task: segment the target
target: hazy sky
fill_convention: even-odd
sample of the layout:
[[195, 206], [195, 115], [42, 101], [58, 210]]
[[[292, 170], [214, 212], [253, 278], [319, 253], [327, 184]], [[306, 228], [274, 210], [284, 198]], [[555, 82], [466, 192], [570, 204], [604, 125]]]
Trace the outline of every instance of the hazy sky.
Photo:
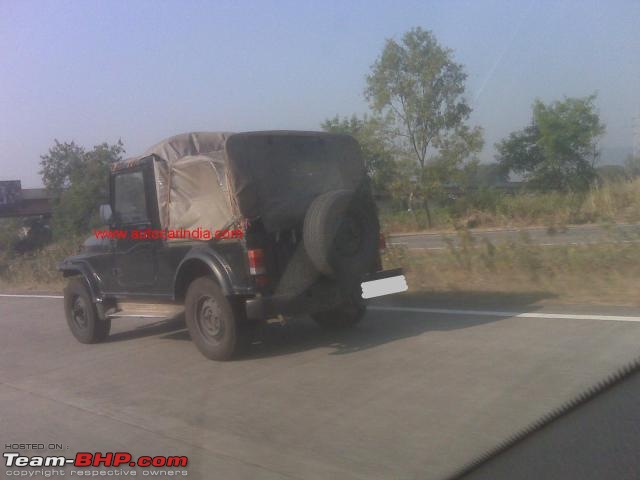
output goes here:
[[608, 131], [602, 143], [606, 149], [631, 149], [633, 117], [640, 113], [640, 1], [437, 1], [236, 1], [52, 1], [0, 0], [0, 180], [21, 179], [24, 186], [40, 186], [38, 159], [56, 139], [88, 146], [122, 139], [129, 155], [135, 155], [168, 135], [195, 130], [314, 129], [327, 117], [368, 111], [362, 92], [369, 67], [380, 52], [387, 37], [398, 38], [413, 25], [432, 30], [442, 44], [454, 49], [456, 60], [464, 64], [468, 73], [467, 96], [473, 108], [471, 123], [485, 127], [484, 160], [492, 160], [494, 142], [529, 122], [531, 102], [537, 97], [545, 101], [599, 92], [598, 105]]

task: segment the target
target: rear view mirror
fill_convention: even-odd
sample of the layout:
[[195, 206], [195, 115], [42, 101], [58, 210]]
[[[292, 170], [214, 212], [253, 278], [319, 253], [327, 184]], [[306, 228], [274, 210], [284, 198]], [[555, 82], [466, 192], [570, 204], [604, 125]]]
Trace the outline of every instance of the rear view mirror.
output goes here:
[[112, 219], [112, 212], [111, 208], [109, 204], [101, 204], [99, 210], [100, 218], [104, 225], [109, 225]]

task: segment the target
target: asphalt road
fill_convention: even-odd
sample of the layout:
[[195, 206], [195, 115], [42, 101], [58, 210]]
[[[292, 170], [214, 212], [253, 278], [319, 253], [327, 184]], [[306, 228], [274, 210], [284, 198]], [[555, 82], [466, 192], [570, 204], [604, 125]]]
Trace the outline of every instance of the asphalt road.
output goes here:
[[[188, 479], [328, 479], [446, 478], [464, 464], [637, 357], [640, 343], [640, 312], [632, 308], [538, 306], [535, 298], [493, 299], [432, 299], [407, 294], [374, 305], [361, 325], [349, 332], [324, 332], [307, 319], [265, 329], [246, 357], [230, 363], [207, 362], [193, 347], [180, 319], [158, 321], [134, 319], [116, 319], [108, 343], [82, 346], [68, 333], [59, 298], [0, 298], [0, 432], [2, 445], [20, 443], [63, 444], [64, 451], [51, 453], [72, 456], [78, 451], [127, 452], [137, 455], [188, 455]], [[472, 478], [522, 478], [513, 471], [539, 462], [525, 451], [524, 459], [492, 467], [495, 473]], [[581, 429], [582, 440], [614, 445], [616, 429]], [[542, 441], [543, 464], [553, 460], [566, 466], [569, 459]], [[623, 472], [639, 471], [638, 456], [634, 454]], [[619, 420], [638, 424], [639, 408]], [[637, 408], [640, 382], [635, 383], [632, 405]], [[626, 439], [637, 447], [640, 435]], [[620, 416], [623, 410], [614, 408], [611, 415]], [[576, 478], [565, 470], [562, 478]]]
[[[608, 242], [635, 242], [640, 241], [640, 224], [617, 224], [612, 226], [601, 226], [593, 225], [568, 227], [550, 232], [548, 228], [542, 227], [514, 229], [503, 229], [487, 231], [477, 230], [471, 231], [474, 238], [480, 240], [484, 238], [495, 244], [521, 239], [524, 235], [534, 244], [547, 246], [554, 245], [601, 243]], [[388, 237], [388, 244], [393, 245], [401, 245], [411, 249], [418, 249], [439, 250], [447, 248], [446, 238], [450, 239], [455, 243], [459, 242], [455, 233], [418, 233], [416, 234], [393, 234]]]

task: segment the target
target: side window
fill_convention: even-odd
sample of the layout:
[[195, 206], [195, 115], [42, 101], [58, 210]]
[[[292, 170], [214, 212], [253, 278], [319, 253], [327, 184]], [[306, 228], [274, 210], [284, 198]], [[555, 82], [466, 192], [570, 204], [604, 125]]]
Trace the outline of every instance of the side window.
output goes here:
[[114, 199], [114, 208], [117, 219], [119, 223], [124, 224], [140, 223], [148, 221], [145, 196], [143, 173], [139, 171], [118, 174], [115, 176], [114, 183], [115, 194]]

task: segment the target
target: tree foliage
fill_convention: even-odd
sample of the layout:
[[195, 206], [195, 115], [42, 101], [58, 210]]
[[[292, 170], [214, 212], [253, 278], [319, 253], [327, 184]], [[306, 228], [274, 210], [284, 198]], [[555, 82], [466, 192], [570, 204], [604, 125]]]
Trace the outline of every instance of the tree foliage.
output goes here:
[[461, 181], [483, 145], [482, 131], [479, 127], [471, 128], [465, 125], [471, 110], [464, 97], [466, 75], [462, 65], [454, 62], [452, 50], [441, 46], [431, 32], [417, 27], [405, 33], [400, 43], [392, 39], [387, 40], [382, 53], [371, 67], [364, 94], [375, 114], [388, 118], [394, 142], [399, 151], [399, 174], [393, 181], [392, 192], [408, 197], [410, 210], [416, 200], [421, 201], [426, 211], [429, 224], [431, 224], [429, 201], [442, 196], [447, 186]]
[[103, 143], [88, 151], [72, 142], [68, 143], [61, 143], [56, 140], [54, 146], [50, 148], [47, 154], [41, 156], [41, 175], [45, 187], [57, 197], [54, 207], [52, 226], [55, 239], [86, 232], [97, 223], [97, 213], [100, 204], [104, 203], [107, 197], [108, 179], [110, 164], [120, 160], [125, 151], [121, 140], [114, 144]]
[[432, 199], [441, 203], [446, 202], [450, 191], [465, 189], [470, 186], [479, 162], [476, 154], [483, 148], [483, 133], [480, 127], [470, 128], [464, 125], [458, 127], [441, 142], [439, 150], [432, 157], [425, 167], [415, 169], [418, 181], [415, 187], [415, 195], [424, 201]]
[[498, 152], [498, 161], [505, 170], [524, 176], [528, 186], [538, 190], [579, 191], [587, 189], [598, 177], [595, 168], [598, 158], [598, 140], [605, 131], [595, 107], [596, 94], [581, 98], [567, 98], [547, 104], [537, 99], [533, 105], [533, 121], [531, 125], [519, 131], [511, 133], [509, 137], [496, 145]]
[[417, 27], [409, 31], [404, 35], [400, 44], [392, 39], [387, 40], [382, 53], [372, 66], [370, 74], [367, 78], [365, 95], [375, 113], [388, 114], [395, 123], [396, 133], [408, 151], [413, 153], [421, 168], [425, 167], [430, 146], [439, 148], [446, 140], [448, 134], [463, 123], [469, 116], [471, 109], [463, 98], [466, 76], [462, 65], [454, 62], [452, 50], [442, 47], [431, 32]]
[[344, 117], [336, 116], [323, 122], [320, 127], [326, 132], [348, 134], [354, 137], [360, 144], [364, 161], [375, 193], [379, 194], [388, 193], [389, 186], [396, 172], [396, 166], [394, 161], [395, 149], [393, 141], [388, 132], [387, 122], [383, 118], [366, 116], [358, 118], [355, 114], [350, 117]]
[[41, 168], [40, 175], [41, 173], [43, 183], [49, 192], [57, 197], [61, 195], [64, 190], [70, 186], [72, 176], [81, 169], [84, 160], [85, 150], [73, 142], [66, 143], [61, 143], [56, 139], [46, 155], [42, 155], [40, 164]]

